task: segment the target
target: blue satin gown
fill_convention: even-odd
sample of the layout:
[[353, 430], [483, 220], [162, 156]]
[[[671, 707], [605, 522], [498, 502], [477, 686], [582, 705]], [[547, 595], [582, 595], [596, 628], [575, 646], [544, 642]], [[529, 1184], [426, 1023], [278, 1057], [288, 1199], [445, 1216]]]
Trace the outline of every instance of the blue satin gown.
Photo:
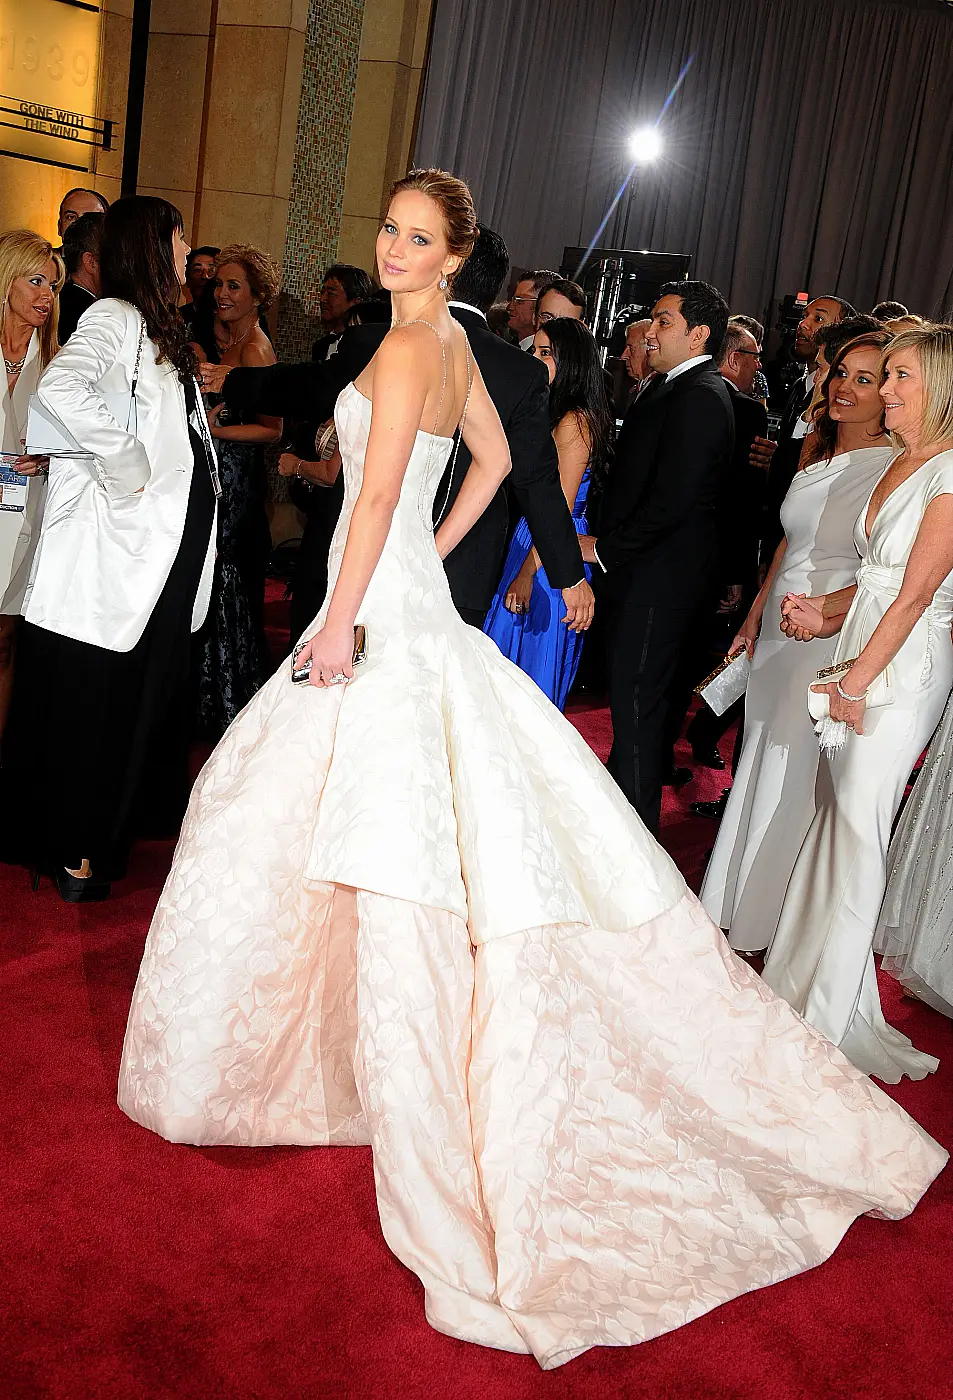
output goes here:
[[[528, 556], [533, 543], [526, 519], [521, 517], [516, 527], [506, 559], [501, 582], [488, 611], [483, 631], [496, 642], [502, 653], [516, 664], [531, 678], [559, 709], [563, 709], [579, 664], [584, 634], [573, 632], [560, 621], [566, 611], [560, 591], [551, 585], [542, 566], [536, 573], [527, 614], [512, 614], [504, 605], [507, 590]], [[579, 487], [572, 512], [577, 534], [588, 533], [586, 510], [590, 484], [590, 470], [587, 466]], [[587, 581], [592, 575], [587, 564], [585, 570]]]

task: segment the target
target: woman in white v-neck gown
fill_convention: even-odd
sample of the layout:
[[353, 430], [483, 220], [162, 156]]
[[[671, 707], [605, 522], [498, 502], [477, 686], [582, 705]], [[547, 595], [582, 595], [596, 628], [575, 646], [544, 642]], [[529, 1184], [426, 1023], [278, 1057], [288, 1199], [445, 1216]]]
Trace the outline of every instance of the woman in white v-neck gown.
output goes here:
[[[864, 1071], [888, 1082], [925, 1077], [939, 1062], [918, 1050], [882, 1016], [872, 944], [886, 884], [886, 862], [891, 830], [911, 769], [937, 727], [953, 682], [953, 329], [942, 326], [902, 334], [887, 349], [884, 396], [887, 427], [906, 445], [883, 475], [856, 522], [855, 541], [863, 555], [855, 596], [843, 624], [833, 660], [856, 660], [839, 681], [845, 696], [860, 696], [886, 668], [892, 702], [869, 709], [842, 699], [830, 684], [831, 716], [862, 727], [862, 733], [849, 728], [843, 749], [820, 757], [815, 797], [817, 812], [798, 854], [763, 975], [765, 981]], [[806, 610], [792, 607], [789, 614], [797, 623], [811, 622]], [[943, 436], [923, 438], [932, 421]]]
[[[771, 945], [797, 852], [814, 816], [814, 793], [819, 751], [805, 708], [806, 689], [829, 659], [830, 643], [821, 638], [801, 643], [781, 632], [781, 603], [787, 593], [824, 595], [853, 584], [859, 561], [853, 533], [857, 515], [895, 451], [882, 437], [882, 406], [879, 396], [879, 359], [889, 337], [870, 333], [844, 346], [834, 358], [824, 385], [824, 415], [817, 428], [827, 453], [796, 472], [780, 511], [784, 538], [740, 635], [755, 649], [745, 700], [743, 748], [700, 893], [701, 902], [715, 923], [725, 930], [734, 950], [756, 952]], [[885, 445], [864, 446], [879, 437]]]
[[[429, 1323], [447, 1334], [559, 1365], [593, 1345], [625, 1345], [657, 1336], [740, 1294], [799, 1273], [828, 1257], [858, 1214], [897, 1218], [911, 1211], [947, 1154], [735, 957], [590, 749], [536, 685], [455, 612], [432, 528], [434, 496], [452, 452], [437, 406], [391, 466], [400, 491], [385, 497], [388, 415], [425, 370], [439, 385], [438, 333], [459, 418], [465, 334], [436, 309], [429, 329], [409, 326], [421, 303], [389, 269], [422, 258], [410, 243], [422, 228], [440, 252], [441, 207], [394, 196], [379, 242], [379, 262], [403, 325], [361, 377], [374, 402], [350, 384], [335, 407], [346, 494], [330, 557], [331, 597], [317, 620], [311, 660], [326, 685], [293, 685], [286, 663], [237, 718], [201, 773], [151, 929], [132, 1003], [121, 1065], [119, 1104], [130, 1117], [171, 1141], [216, 1145], [372, 1145], [381, 1226], [391, 1250], [423, 1281]], [[331, 617], [369, 549], [368, 514], [392, 510], [377, 562], [350, 619], [366, 625], [368, 658], [348, 684], [338, 684]], [[475, 501], [469, 473], [437, 539], [442, 549]], [[467, 421], [475, 481], [485, 478], [485, 446]]]

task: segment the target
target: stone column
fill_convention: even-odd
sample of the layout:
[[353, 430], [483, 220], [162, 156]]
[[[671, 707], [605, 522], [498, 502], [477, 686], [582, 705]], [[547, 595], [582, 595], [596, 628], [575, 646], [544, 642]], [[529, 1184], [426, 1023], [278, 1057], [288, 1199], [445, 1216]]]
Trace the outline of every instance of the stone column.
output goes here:
[[434, 0], [365, 0], [353, 118], [347, 166], [338, 259], [374, 271], [374, 246], [391, 184], [407, 172], [416, 122]]

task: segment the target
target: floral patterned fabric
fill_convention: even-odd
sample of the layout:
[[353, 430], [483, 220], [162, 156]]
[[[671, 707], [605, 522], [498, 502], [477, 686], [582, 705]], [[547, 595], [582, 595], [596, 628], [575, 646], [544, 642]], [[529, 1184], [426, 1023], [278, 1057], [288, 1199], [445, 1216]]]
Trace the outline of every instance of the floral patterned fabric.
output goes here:
[[[233, 724], [200, 776], [152, 926], [129, 1017], [118, 1100], [130, 1117], [174, 1142], [247, 1145], [372, 1143], [382, 1228], [392, 1250], [424, 1282], [428, 1320], [441, 1331], [490, 1346], [534, 1354], [544, 1367], [556, 1367], [590, 1346], [634, 1343], [675, 1328], [732, 1297], [807, 1269], [827, 1257], [857, 1214], [906, 1215], [944, 1163], [946, 1153], [737, 959], [587, 746], [532, 682], [456, 615], [432, 537], [432, 499], [450, 450], [447, 440], [419, 434], [391, 530], [359, 616], [368, 633], [368, 660], [347, 688], [294, 687], [285, 663]], [[360, 481], [371, 407], [351, 385], [337, 403], [347, 494], [329, 565], [335, 579]]]

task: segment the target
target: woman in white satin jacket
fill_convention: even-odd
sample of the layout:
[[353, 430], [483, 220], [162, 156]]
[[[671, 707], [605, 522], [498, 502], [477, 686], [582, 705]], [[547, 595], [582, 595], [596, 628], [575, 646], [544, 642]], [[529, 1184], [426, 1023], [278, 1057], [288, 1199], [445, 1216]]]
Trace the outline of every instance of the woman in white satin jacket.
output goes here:
[[[208, 607], [214, 560], [217, 478], [214, 453], [192, 370], [193, 360], [175, 307], [187, 252], [179, 212], [164, 200], [137, 196], [117, 201], [105, 216], [101, 260], [104, 296], [85, 312], [69, 342], [41, 376], [36, 393], [40, 409], [60, 426], [78, 451], [52, 458], [46, 509], [23, 609], [20, 661], [0, 779], [2, 820], [9, 824], [1, 852], [52, 874], [64, 899], [105, 898], [111, 880], [122, 875], [143, 806], [140, 789], [147, 784], [149, 813], [170, 829], [184, 806], [189, 632], [202, 624]], [[166, 732], [173, 711], [181, 714], [175, 736]]]

